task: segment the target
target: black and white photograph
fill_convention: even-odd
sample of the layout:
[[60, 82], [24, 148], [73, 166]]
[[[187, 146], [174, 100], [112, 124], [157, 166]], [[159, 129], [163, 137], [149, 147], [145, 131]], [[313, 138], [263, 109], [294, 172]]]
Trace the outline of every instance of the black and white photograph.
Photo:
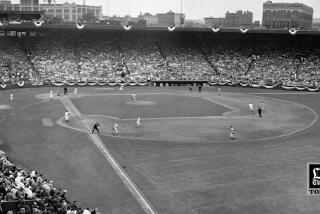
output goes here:
[[314, 214], [320, 212], [320, 0], [59, 0], [0, 0], [0, 214]]

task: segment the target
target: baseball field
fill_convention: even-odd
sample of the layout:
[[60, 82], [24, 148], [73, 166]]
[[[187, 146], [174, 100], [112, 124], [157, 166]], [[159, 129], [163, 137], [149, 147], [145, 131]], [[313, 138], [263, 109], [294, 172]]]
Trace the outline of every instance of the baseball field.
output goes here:
[[[72, 87], [68, 88], [68, 95], [49, 97], [49, 90], [56, 92], [58, 88], [38, 88], [7, 90], [0, 91], [0, 149], [4, 150], [12, 161], [18, 165], [29, 170], [36, 170], [54, 183], [56, 187], [68, 190], [68, 196], [79, 202], [82, 207], [99, 208], [101, 213], [110, 214], [145, 213], [174, 214], [275, 213], [316, 213], [320, 212], [319, 196], [307, 196], [307, 163], [320, 163], [320, 124], [318, 120], [320, 102], [318, 93], [232, 87], [223, 87], [219, 95], [217, 87], [204, 87], [200, 94], [196, 87], [191, 94], [186, 87], [125, 87], [122, 92], [115, 87], [98, 87], [78, 88], [79, 95], [74, 95]], [[99, 123], [100, 134], [90, 134], [95, 121]], [[260, 118], [256, 109], [263, 101], [265, 109]], [[113, 125], [116, 121], [119, 125], [119, 133], [114, 135]], [[235, 129], [235, 139], [230, 139], [230, 125]], [[66, 123], [64, 116], [65, 111], [70, 111], [70, 120]], [[255, 112], [250, 112], [248, 103], [254, 104]], [[141, 126], [136, 128], [137, 117], [141, 117]], [[136, 102], [132, 98], [132, 93], [136, 94]], [[8, 98], [13, 94], [13, 102]]]

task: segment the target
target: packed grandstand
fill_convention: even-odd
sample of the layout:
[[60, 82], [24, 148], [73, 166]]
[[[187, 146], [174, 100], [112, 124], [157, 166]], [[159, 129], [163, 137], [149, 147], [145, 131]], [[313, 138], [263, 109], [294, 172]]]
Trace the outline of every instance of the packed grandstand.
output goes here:
[[221, 84], [272, 88], [277, 87], [289, 89], [295, 88], [302, 90], [306, 89], [315, 90], [319, 89], [320, 53], [319, 40], [317, 36], [305, 35], [250, 34], [222, 33], [216, 34], [212, 32], [152, 32], [144, 31], [126, 32], [113, 30], [106, 33], [100, 32], [56, 32], [40, 33], [36, 36], [27, 38], [21, 37], [1, 37], [0, 48], [1, 88], [13, 84], [22, 85], [26, 83], [35, 84], [49, 83], [59, 85], [66, 83], [83, 85], [88, 84], [114, 85], [119, 82], [133, 85], [141, 83], [156, 81], [202, 81], [212, 85]]

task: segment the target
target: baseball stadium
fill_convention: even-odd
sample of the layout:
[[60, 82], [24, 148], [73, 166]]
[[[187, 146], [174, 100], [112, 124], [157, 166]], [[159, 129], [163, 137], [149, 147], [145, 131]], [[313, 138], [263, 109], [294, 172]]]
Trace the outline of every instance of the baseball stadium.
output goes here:
[[[318, 197], [310, 190], [308, 164], [320, 162], [319, 88], [320, 84], [320, 31], [290, 30], [160, 27], [109, 26], [84, 24], [52, 24], [36, 22], [29, 25], [2, 25], [0, 29], [3, 34], [0, 39], [0, 148], [3, 152], [0, 161], [0, 181], [1, 213], [48, 213], [157, 214], [296, 213], [319, 213]], [[320, 167], [315, 169], [315, 179], [319, 175]]]

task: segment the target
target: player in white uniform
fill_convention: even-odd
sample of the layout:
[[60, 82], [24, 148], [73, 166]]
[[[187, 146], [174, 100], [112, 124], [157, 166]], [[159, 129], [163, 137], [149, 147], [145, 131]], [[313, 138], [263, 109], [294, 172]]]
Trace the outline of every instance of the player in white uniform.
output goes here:
[[10, 101], [12, 104], [13, 100], [13, 94], [11, 92], [10, 97]]
[[249, 106], [251, 116], [254, 116], [254, 107], [252, 103], [250, 101]]
[[78, 95], [78, 90], [79, 89], [75, 88], [73, 93], [75, 97], [76, 96]]
[[116, 121], [113, 125], [113, 135], [117, 135], [119, 131], [118, 128], [119, 126], [117, 122]]
[[136, 94], [134, 92], [131, 96], [133, 100], [133, 102], [136, 102]]
[[218, 96], [220, 96], [221, 92], [221, 88], [219, 86], [218, 91]]
[[49, 97], [52, 98], [54, 97], [53, 92], [53, 90], [50, 90], [50, 94]]
[[229, 133], [230, 139], [234, 140], [232, 139], [235, 139], [235, 131], [233, 127], [231, 125], [230, 128], [230, 135]]
[[64, 116], [65, 118], [66, 123], [68, 123], [70, 118], [70, 112], [66, 111]]
[[141, 126], [141, 120], [140, 115], [137, 119], [136, 124], [136, 128], [142, 127]]

